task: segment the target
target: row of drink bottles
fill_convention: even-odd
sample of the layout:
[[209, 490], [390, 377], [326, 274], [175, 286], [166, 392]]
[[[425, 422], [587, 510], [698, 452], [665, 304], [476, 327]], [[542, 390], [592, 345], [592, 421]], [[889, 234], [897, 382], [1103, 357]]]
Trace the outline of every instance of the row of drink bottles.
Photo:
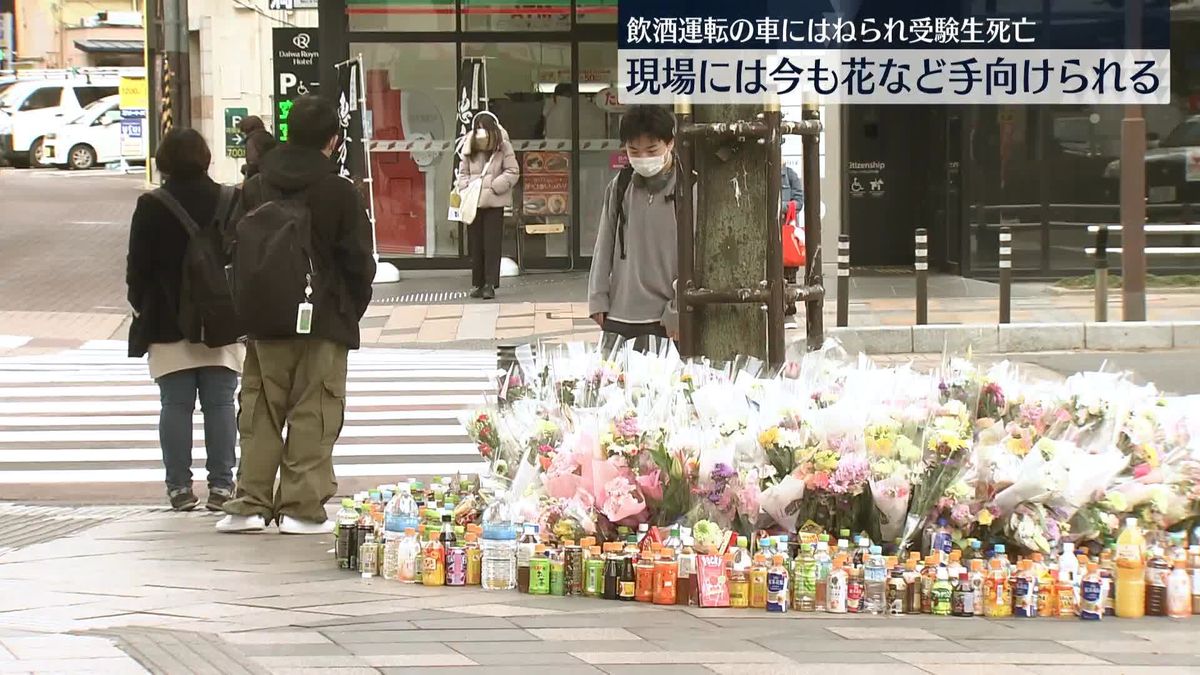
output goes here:
[[518, 590], [525, 593], [716, 607], [755, 608], [773, 611], [1009, 617], [1066, 617], [1097, 620], [1106, 615], [1181, 617], [1200, 612], [1200, 545], [1185, 549], [1182, 535], [1148, 545], [1135, 519], [1130, 519], [1114, 546], [1092, 559], [1064, 543], [1062, 552], [1048, 557], [1037, 553], [1012, 563], [1002, 543], [985, 552], [977, 539], [957, 550], [942, 530], [934, 529], [924, 558], [915, 552], [902, 562], [861, 536], [851, 545], [849, 530], [835, 540], [826, 534], [732, 539], [721, 555], [698, 554], [689, 528], [641, 528], [623, 541], [597, 542], [594, 537], [550, 543], [533, 523], [515, 527], [501, 498], [485, 511], [482, 525], [454, 526], [452, 519], [455, 498], [448, 479], [435, 496], [420, 483], [386, 487], [345, 500], [337, 518], [337, 557], [339, 566], [392, 580], [429, 585], [478, 585], [489, 590]]

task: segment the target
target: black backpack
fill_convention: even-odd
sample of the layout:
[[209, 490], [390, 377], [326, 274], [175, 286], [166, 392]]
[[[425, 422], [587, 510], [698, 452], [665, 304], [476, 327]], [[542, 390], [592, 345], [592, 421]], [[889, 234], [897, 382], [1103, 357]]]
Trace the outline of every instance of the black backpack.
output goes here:
[[185, 338], [198, 334], [202, 343], [210, 347], [219, 347], [235, 343], [241, 335], [226, 271], [223, 243], [224, 231], [234, 198], [234, 188], [222, 186], [211, 226], [202, 229], [176, 198], [163, 188], [154, 189], [150, 194], [165, 206], [180, 223], [189, 236], [182, 263], [181, 285], [177, 317], [178, 325]]
[[241, 217], [236, 225], [233, 249], [233, 283], [235, 307], [248, 336], [263, 339], [296, 337], [297, 317], [299, 304], [306, 301], [316, 304], [316, 258], [312, 242], [311, 214], [303, 191], [286, 195], [259, 178], [265, 201]]

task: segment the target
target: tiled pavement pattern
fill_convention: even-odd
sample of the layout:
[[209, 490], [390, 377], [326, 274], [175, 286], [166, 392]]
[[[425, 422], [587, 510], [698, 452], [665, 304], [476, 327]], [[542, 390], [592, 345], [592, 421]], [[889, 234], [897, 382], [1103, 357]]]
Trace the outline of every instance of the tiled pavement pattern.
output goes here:
[[[162, 497], [162, 469], [158, 430], [159, 393], [142, 362], [126, 358], [125, 345], [114, 341], [94, 341], [77, 349], [44, 353], [22, 349], [8, 356], [0, 355], [0, 494], [9, 499], [32, 499], [66, 485], [90, 491], [95, 497], [76, 493], [75, 500], [102, 499], [108, 491], [117, 499]], [[431, 351], [366, 348], [350, 356], [346, 423], [334, 453], [335, 466], [344, 490], [353, 490], [356, 479], [371, 486], [396, 473], [435, 475], [478, 470], [482, 466], [476, 449], [465, 437], [457, 416], [483, 402], [484, 393], [494, 388], [495, 352]], [[198, 412], [194, 421], [193, 476], [200, 490], [206, 479], [202, 421]]]
[[0, 672], [137, 672], [132, 659], [153, 673], [529, 673], [584, 673], [873, 674], [1153, 674], [1200, 673], [1200, 641], [1195, 640], [1199, 619], [1083, 622], [1053, 619], [1000, 621], [925, 617], [833, 617], [817, 614], [768, 615], [752, 611], [665, 608], [593, 600], [522, 596], [514, 592], [487, 593], [476, 589], [428, 588], [362, 578], [333, 568], [330, 537], [286, 537], [274, 534], [233, 536], [214, 533], [212, 515], [149, 512], [0, 555]]
[[[552, 342], [596, 340], [600, 329], [589, 319], [587, 303], [579, 300], [585, 295], [561, 295], [547, 289], [547, 296], [566, 300], [459, 301], [437, 304], [372, 305], [361, 322], [363, 346], [491, 348], [498, 344], [531, 342], [540, 339]], [[129, 319], [118, 313], [0, 311], [0, 334], [30, 337], [19, 344], [22, 353], [59, 349], [95, 339], [126, 339]], [[1093, 310], [1091, 293], [1014, 294], [1012, 321], [1018, 323], [1092, 321]], [[900, 294], [851, 300], [849, 326], [910, 325], [914, 322], [914, 299]], [[930, 323], [997, 323], [998, 311], [994, 296], [931, 297], [929, 312]], [[1149, 293], [1149, 319], [1177, 321], [1200, 320], [1200, 292]], [[836, 306], [832, 299], [825, 304], [826, 326], [835, 326]], [[1109, 318], [1121, 317], [1120, 294], [1110, 297]], [[0, 354], [17, 349], [0, 339]], [[946, 285], [964, 283], [964, 279], [946, 279]], [[888, 287], [898, 292], [905, 288], [901, 285]], [[791, 330], [797, 338], [799, 329]]]

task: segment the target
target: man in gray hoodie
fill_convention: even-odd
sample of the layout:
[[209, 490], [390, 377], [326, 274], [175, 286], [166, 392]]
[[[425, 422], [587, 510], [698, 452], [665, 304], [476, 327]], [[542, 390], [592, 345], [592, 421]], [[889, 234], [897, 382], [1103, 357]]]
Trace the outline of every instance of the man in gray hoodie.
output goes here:
[[620, 136], [630, 160], [630, 167], [612, 180], [606, 189], [589, 281], [589, 315], [605, 332], [641, 342], [651, 336], [678, 339], [678, 320], [675, 301], [675, 285], [678, 267], [674, 193], [677, 170], [674, 153], [675, 119], [669, 111], [657, 106], [639, 105], [630, 107], [621, 120]]

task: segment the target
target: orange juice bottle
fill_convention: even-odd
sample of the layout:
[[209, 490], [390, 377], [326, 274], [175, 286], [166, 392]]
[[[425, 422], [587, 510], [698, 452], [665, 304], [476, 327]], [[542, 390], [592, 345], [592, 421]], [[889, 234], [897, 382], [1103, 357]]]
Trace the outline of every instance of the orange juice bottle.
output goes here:
[[1004, 618], [1012, 615], [1012, 595], [1007, 576], [1000, 559], [993, 557], [989, 562], [989, 572], [984, 581], [984, 615], [990, 618]]
[[1144, 549], [1145, 540], [1136, 518], [1127, 518], [1125, 526], [1119, 536], [1117, 545], [1116, 598], [1116, 616], [1124, 618], [1139, 618], [1145, 616], [1145, 598], [1146, 594]]

